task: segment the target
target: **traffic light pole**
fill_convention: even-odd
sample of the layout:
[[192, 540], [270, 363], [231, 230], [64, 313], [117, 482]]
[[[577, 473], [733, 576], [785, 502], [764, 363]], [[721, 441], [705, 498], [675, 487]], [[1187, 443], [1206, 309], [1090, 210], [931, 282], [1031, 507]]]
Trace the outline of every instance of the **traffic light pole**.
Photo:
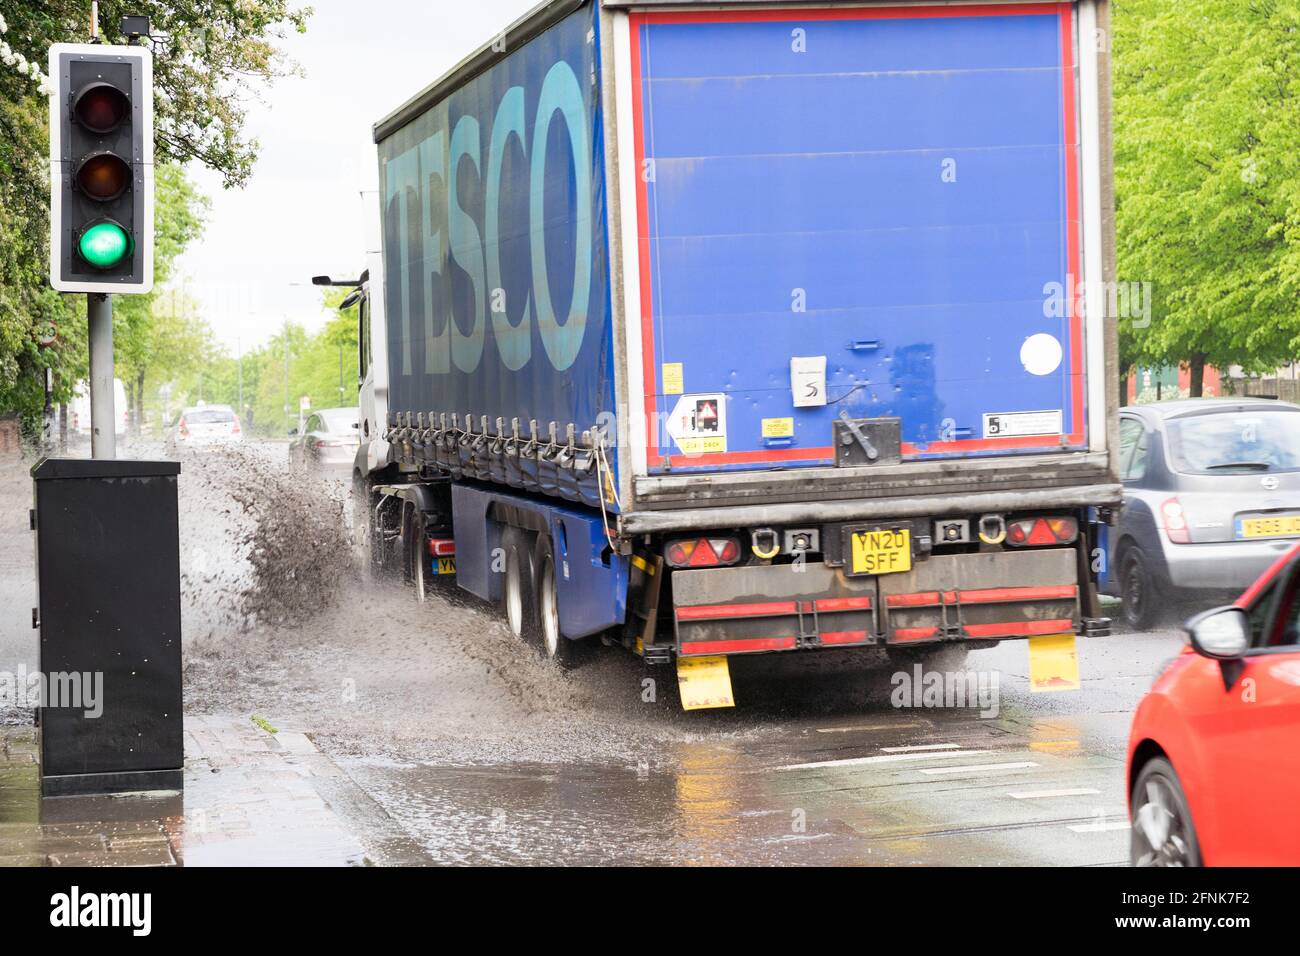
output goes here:
[[91, 424], [92, 430], [91, 441], [92, 459], [116, 459], [116, 425], [114, 360], [111, 293], [87, 293]]

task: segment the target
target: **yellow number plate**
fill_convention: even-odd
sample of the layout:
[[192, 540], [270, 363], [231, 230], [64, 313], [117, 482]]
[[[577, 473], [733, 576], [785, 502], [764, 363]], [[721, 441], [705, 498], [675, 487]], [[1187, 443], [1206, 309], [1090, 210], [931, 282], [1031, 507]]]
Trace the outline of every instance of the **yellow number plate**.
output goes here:
[[851, 537], [851, 571], [855, 574], [871, 574], [875, 575], [909, 571], [912, 566], [910, 531], [906, 529], [886, 529], [882, 530], [854, 532]]
[[444, 557], [442, 558], [437, 558], [437, 572], [439, 575], [456, 574], [456, 564], [454, 558]]
[[1243, 538], [1276, 537], [1293, 536], [1300, 535], [1300, 515], [1281, 515], [1277, 516], [1243, 519], [1239, 536]]

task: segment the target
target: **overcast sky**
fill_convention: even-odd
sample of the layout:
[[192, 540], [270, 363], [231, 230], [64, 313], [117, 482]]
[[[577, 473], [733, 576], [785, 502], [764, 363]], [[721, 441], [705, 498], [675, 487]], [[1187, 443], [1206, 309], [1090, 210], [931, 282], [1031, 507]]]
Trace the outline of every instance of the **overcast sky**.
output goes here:
[[268, 339], [286, 318], [317, 328], [324, 320], [319, 291], [308, 284], [312, 274], [355, 275], [361, 270], [364, 247], [361, 188], [375, 189], [377, 170], [371, 135], [372, 123], [432, 81], [535, 4], [533, 0], [311, 0], [315, 11], [305, 35], [291, 35], [284, 47], [302, 68], [306, 77], [281, 80], [249, 107], [248, 132], [261, 142], [260, 155], [249, 184], [241, 190], [222, 190], [219, 177], [199, 168], [191, 173], [213, 204], [205, 231], [182, 258], [177, 286], [199, 302], [203, 316], [230, 350], [250, 348]]

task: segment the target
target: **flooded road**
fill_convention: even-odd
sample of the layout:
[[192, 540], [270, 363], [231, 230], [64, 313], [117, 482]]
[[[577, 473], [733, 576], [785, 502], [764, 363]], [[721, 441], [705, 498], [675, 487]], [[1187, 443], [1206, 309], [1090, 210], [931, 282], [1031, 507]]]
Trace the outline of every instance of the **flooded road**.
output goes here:
[[[1127, 861], [1128, 830], [1124, 807], [1124, 749], [1132, 710], [1162, 664], [1182, 646], [1174, 630], [1093, 639], [1079, 644], [1082, 691], [1030, 694], [1027, 647], [1022, 641], [970, 654], [964, 666], [997, 692], [980, 706], [918, 707], [894, 695], [898, 666], [883, 666], [877, 651], [749, 658], [733, 662], [736, 709], [687, 713], [680, 710], [673, 669], [650, 667], [618, 648], [597, 647], [575, 671], [557, 670], [509, 635], [496, 610], [451, 588], [436, 589], [422, 605], [402, 583], [368, 581], [349, 556], [344, 483], [289, 474], [282, 444], [253, 443], [184, 460], [180, 487], [187, 717], [240, 715], [303, 733], [341, 772], [346, 784], [325, 795], [375, 862], [586, 864], [1119, 864]], [[30, 622], [31, 546], [24, 524], [31, 484], [19, 468], [3, 474], [6, 562], [0, 568], [0, 587], [11, 599], [0, 636], [1, 667], [36, 658]]]
[[[1095, 641], [1081, 653], [1089, 682], [1079, 693], [1054, 695], [1048, 705], [1028, 695], [1024, 647], [1010, 646], [971, 655], [970, 667], [1002, 673], [1006, 688], [998, 717], [982, 718], [974, 711], [897, 709], [885, 698], [863, 700], [857, 690], [880, 682], [867, 674], [782, 681], [788, 674], [739, 675], [736, 710], [680, 719], [657, 708], [644, 711], [646, 726], [661, 729], [655, 747], [645, 746], [639, 734], [628, 733], [636, 759], [624, 761], [517, 761], [453, 767], [442, 761], [398, 761], [360, 756], [342, 761], [346, 770], [436, 861], [449, 863], [814, 864], [1118, 865], [1128, 862], [1128, 829], [1124, 805], [1124, 750], [1132, 704], [1180, 638], [1171, 634], [1128, 636], [1120, 647]], [[769, 697], [793, 686], [806, 695], [778, 710]], [[544, 750], [547, 739], [521, 727], [520, 734]]]

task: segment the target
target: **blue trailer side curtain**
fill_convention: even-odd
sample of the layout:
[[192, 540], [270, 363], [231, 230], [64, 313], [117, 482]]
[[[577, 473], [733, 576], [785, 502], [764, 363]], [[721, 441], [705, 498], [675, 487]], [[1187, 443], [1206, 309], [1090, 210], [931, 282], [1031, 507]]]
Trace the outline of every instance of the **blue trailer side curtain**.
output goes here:
[[391, 411], [471, 415], [476, 432], [484, 415], [494, 431], [496, 419], [539, 422], [543, 436], [550, 422], [580, 430], [611, 421], [614, 409], [603, 152], [595, 5], [587, 5], [511, 52], [379, 144]]

